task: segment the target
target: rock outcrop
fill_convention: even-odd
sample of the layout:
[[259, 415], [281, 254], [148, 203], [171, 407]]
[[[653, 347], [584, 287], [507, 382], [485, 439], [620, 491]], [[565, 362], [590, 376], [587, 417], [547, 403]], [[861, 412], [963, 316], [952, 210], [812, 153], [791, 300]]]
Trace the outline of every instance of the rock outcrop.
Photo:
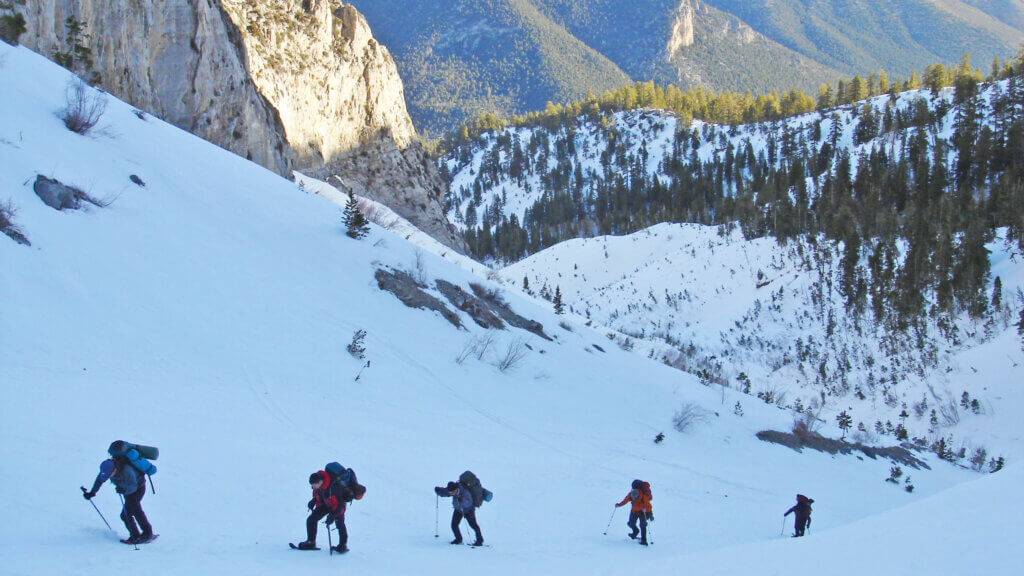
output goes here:
[[20, 39], [27, 47], [48, 56], [66, 48], [66, 17], [85, 23], [94, 69], [106, 90], [137, 107], [290, 178], [292, 167], [383, 203], [437, 239], [461, 251], [466, 245], [443, 214], [444, 185], [418, 140], [405, 104], [402, 82], [390, 53], [374, 39], [366, 20], [351, 6], [334, 0], [32, 0], [18, 9], [25, 15], [29, 29]]
[[85, 24], [88, 36], [85, 44], [92, 50], [93, 68], [107, 91], [141, 109], [285, 176], [290, 176], [288, 147], [283, 128], [276, 111], [257, 90], [248, 74], [248, 65], [241, 34], [216, 0], [157, 0], [142, 2], [127, 0], [33, 0], [18, 8], [26, 16], [27, 30], [21, 37], [21, 44], [49, 57], [57, 50], [64, 50], [67, 33], [64, 22], [69, 16]]
[[254, 83], [279, 112], [292, 150], [295, 169], [387, 205], [409, 221], [449, 246], [464, 250], [464, 242], [447, 221], [443, 211], [444, 184], [419, 142], [406, 107], [403, 85], [391, 53], [374, 39], [366, 19], [353, 7], [336, 0], [221, 0], [237, 27], [242, 31]]

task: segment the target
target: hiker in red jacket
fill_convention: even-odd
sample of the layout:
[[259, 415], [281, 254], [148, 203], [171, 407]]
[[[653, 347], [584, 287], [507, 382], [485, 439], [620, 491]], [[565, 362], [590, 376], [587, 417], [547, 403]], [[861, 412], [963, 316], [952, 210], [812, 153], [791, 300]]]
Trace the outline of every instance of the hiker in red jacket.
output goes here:
[[326, 516], [328, 530], [331, 523], [336, 525], [338, 533], [338, 544], [332, 549], [339, 553], [347, 553], [347, 532], [344, 520], [346, 505], [344, 499], [337, 493], [341, 483], [332, 483], [330, 475], [326, 472], [321, 470], [311, 475], [309, 481], [313, 496], [307, 506], [311, 512], [307, 520], [307, 540], [298, 544], [297, 548], [305, 550], [316, 549], [317, 523]]
[[640, 524], [639, 532], [641, 537], [640, 545], [648, 546], [647, 533], [647, 522], [654, 520], [651, 502], [653, 498], [649, 483], [637, 479], [633, 481], [631, 490], [622, 501], [615, 505], [619, 507], [631, 502], [631, 512], [627, 524], [631, 529], [630, 538], [636, 539], [638, 531], [637, 520]]

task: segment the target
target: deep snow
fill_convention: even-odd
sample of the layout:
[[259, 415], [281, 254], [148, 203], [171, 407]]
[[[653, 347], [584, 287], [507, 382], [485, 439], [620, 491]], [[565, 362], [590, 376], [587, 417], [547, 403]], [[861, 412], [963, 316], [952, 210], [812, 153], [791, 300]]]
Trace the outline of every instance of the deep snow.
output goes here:
[[[889, 462], [787, 450], [754, 439], [761, 428], [788, 429], [790, 415], [771, 406], [747, 404], [742, 418], [730, 411], [737, 398], [700, 386], [693, 377], [609, 345], [604, 336], [573, 323], [567, 331], [546, 308], [507, 289], [504, 296], [518, 312], [543, 322], [554, 343], [515, 329], [497, 333], [496, 351], [519, 337], [533, 347], [520, 367], [502, 374], [486, 359], [454, 362], [467, 340], [483, 332], [463, 315], [468, 330], [457, 330], [436, 314], [407, 308], [375, 286], [375, 267], [413, 268], [418, 247], [377, 227], [361, 242], [344, 236], [338, 206], [243, 160], [112, 99], [99, 131], [88, 138], [68, 132], [55, 115], [62, 106], [67, 73], [36, 54], [0, 44], [0, 200], [12, 199], [31, 248], [0, 237], [0, 463], [0, 560], [5, 574], [268, 574], [337, 570], [374, 574], [620, 574], [631, 571], [749, 574], [855, 574], [883, 564], [888, 574], [917, 574], [930, 565], [946, 573], [1007, 572], [1019, 564], [1020, 473], [1013, 469], [984, 478], [930, 459], [933, 471], [910, 471], [917, 489], [912, 495], [885, 483]], [[119, 438], [161, 447], [155, 491], [143, 504], [161, 539], [137, 552], [116, 542], [77, 489], [91, 482], [109, 441]], [[369, 493], [348, 511], [351, 553], [341, 558], [286, 549], [302, 536], [310, 473], [333, 459], [355, 468]], [[470, 468], [496, 496], [478, 514], [490, 548], [475, 550], [447, 546], [448, 502], [440, 502], [440, 538], [434, 538], [433, 488]], [[609, 516], [635, 476], [654, 486], [654, 546], [643, 550], [626, 539], [621, 510], [608, 536], [601, 536]], [[107, 207], [58, 213], [39, 202], [30, 187], [38, 172], [81, 187], [94, 196], [114, 201]], [[812, 535], [800, 541], [779, 537], [781, 515], [798, 490], [817, 499]], [[461, 284], [487, 281], [427, 253], [424, 272]], [[687, 401], [714, 412], [685, 434], [671, 430], [671, 415]], [[355, 330], [366, 328], [369, 368], [354, 382], [361, 363], [344, 352]], [[123, 536], [116, 497], [108, 484], [94, 501]], [[659, 430], [668, 434], [662, 445], [651, 442]], [[146, 183], [144, 188], [128, 182], [133, 173]]]

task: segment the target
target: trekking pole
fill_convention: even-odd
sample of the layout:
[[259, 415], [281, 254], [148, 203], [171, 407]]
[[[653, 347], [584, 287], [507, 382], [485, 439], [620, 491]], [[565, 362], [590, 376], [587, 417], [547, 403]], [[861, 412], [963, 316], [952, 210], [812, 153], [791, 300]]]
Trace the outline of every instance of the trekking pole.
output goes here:
[[439, 538], [439, 495], [435, 494], [435, 538]]
[[[106, 520], [95, 504], [90, 498], [89, 501], [91, 505], [92, 505], [103, 521], [108, 528], [116, 533]], [[88, 493], [88, 490], [84, 487], [80, 487], [83, 493], [84, 494]]]
[[[122, 494], [118, 494], [122, 504], [122, 511], [121, 516], [127, 525], [129, 524], [128, 521], [129, 518], [126, 511], [124, 498]], [[139, 550], [137, 542], [133, 542], [134, 550], [138, 551]], [[133, 535], [129, 534], [129, 539], [131, 539]]]
[[780, 530], [780, 536], [783, 536], [784, 534], [785, 527], [786, 521], [786, 516], [784, 515], [782, 523], [782, 526]]
[[155, 495], [155, 486], [153, 483], [151, 474], [147, 474], [151, 488], [151, 493]]
[[653, 522], [649, 521], [647, 525], [648, 542], [650, 546], [654, 546], [653, 529]]
[[610, 528], [612, 522], [617, 511], [618, 507], [613, 507], [613, 511], [605, 530], [602, 535], [607, 535], [608, 531]]
[[325, 522], [325, 526], [327, 527], [329, 543], [329, 555], [333, 556], [333, 545], [331, 535], [331, 528], [329, 523]]

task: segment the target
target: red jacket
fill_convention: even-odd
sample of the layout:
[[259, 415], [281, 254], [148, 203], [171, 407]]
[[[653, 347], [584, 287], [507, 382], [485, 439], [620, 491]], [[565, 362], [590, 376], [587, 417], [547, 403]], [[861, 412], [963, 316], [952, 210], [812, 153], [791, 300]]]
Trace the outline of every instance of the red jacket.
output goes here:
[[333, 514], [343, 513], [345, 508], [344, 502], [334, 494], [335, 487], [332, 484], [330, 476], [324, 471], [316, 472], [321, 476], [323, 483], [319, 488], [313, 489], [313, 500], [316, 507], [325, 507]]

